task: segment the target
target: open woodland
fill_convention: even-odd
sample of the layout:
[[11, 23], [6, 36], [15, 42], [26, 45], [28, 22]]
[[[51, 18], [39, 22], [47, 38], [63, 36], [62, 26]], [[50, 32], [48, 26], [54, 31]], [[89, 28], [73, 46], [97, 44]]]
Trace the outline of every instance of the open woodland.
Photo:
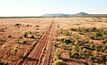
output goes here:
[[107, 17], [101, 17], [96, 16], [90, 17], [91, 16], [87, 17], [83, 16], [85, 17], [47, 17], [29, 18], [31, 17], [25, 18], [0, 18], [0, 65], [107, 65]]

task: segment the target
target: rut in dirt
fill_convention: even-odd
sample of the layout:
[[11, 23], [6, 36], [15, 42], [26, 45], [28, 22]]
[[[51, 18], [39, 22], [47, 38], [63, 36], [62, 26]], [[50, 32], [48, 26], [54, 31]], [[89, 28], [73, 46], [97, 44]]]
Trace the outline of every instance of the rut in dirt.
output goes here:
[[18, 61], [17, 65], [45, 65], [43, 64], [47, 65], [50, 65], [50, 59], [49, 59], [51, 55], [51, 51], [52, 49], [51, 48], [53, 40], [53, 29], [54, 31], [53, 26], [53, 21], [47, 30], [37, 42], [38, 43], [34, 43], [36, 44], [30, 49], [26, 55], [27, 56]]

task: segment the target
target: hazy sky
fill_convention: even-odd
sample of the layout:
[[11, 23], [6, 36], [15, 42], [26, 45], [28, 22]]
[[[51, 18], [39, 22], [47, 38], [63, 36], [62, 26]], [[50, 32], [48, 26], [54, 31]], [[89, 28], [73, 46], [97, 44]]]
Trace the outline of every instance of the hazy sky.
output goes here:
[[107, 0], [0, 0], [0, 16], [31, 16], [40, 15], [48, 13], [63, 13], [72, 14], [80, 12], [84, 12], [94, 14], [92, 13], [98, 14], [96, 13], [100, 14], [104, 14], [107, 13]]

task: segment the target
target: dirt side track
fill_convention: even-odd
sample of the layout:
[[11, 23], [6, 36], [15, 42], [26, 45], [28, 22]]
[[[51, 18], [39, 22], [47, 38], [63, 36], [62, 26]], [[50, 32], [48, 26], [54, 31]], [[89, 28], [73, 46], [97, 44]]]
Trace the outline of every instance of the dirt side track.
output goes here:
[[[49, 26], [48, 30], [43, 35], [36, 44], [33, 50], [29, 54], [26, 58], [21, 59], [20, 61], [18, 62], [17, 65], [44, 65], [44, 61], [47, 60], [47, 62], [45, 62], [46, 65], [48, 64], [49, 65], [49, 62], [50, 62], [49, 58], [51, 54], [51, 49], [50, 48], [47, 48], [47, 47], [52, 45], [52, 41], [53, 41], [52, 32], [53, 32], [53, 21], [52, 24]], [[44, 56], [44, 60], [42, 60]], [[45, 51], [46, 51], [46, 54]], [[51, 44], [50, 44], [51, 43]], [[50, 49], [50, 50], [49, 49]], [[49, 51], [48, 50], [49, 50]], [[48, 51], [48, 52], [47, 52]], [[48, 53], [49, 52], [49, 53]], [[45, 58], [46, 58], [46, 59]]]

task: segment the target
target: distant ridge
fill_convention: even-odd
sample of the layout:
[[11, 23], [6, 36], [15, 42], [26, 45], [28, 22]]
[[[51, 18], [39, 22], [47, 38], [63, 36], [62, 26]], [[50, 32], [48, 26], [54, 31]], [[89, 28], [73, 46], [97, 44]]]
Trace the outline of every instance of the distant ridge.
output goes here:
[[79, 12], [81, 13], [73, 14], [66, 14], [60, 13], [56, 14], [58, 13], [54, 14], [45, 14], [41, 16], [107, 16], [107, 14], [90, 14], [83, 12]]
[[71, 16], [89, 16], [89, 14], [87, 13], [82, 12], [78, 13]]
[[70, 14], [67, 14], [59, 13], [57, 14], [45, 14], [41, 16], [70, 16]]

